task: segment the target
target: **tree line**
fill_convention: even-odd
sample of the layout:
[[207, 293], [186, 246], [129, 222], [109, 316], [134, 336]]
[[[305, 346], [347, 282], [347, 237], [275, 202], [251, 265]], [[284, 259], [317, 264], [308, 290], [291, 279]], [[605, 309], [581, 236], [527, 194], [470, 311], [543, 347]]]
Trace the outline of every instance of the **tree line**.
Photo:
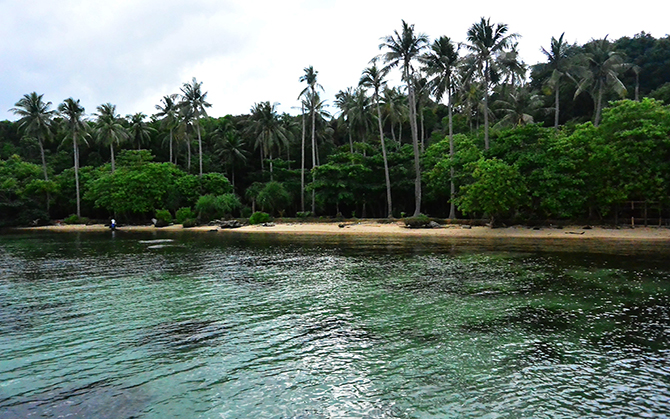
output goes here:
[[[20, 119], [0, 122], [0, 207], [3, 225], [22, 224], [68, 217], [117, 218], [138, 221], [150, 218], [159, 210], [206, 220], [265, 211], [277, 216], [395, 217], [424, 214], [445, 218], [484, 217], [522, 221], [611, 217], [625, 201], [645, 201], [660, 207], [669, 205], [668, 107], [662, 104], [670, 98], [670, 37], [657, 39], [643, 32], [632, 38], [592, 40], [582, 46], [567, 44], [564, 33], [541, 49], [547, 61], [530, 66], [520, 60], [515, 35], [506, 25], [483, 18], [471, 26], [463, 44], [443, 35], [432, 41], [403, 20], [400, 29], [380, 39], [380, 53], [362, 70], [359, 84], [338, 91], [332, 104], [324, 100], [317, 70], [309, 65], [298, 79], [303, 87], [297, 94], [301, 111], [299, 115], [279, 114], [271, 101], [253, 104], [248, 114], [215, 118], [207, 116], [207, 93], [195, 78], [181, 86], [179, 93], [164, 95], [152, 116], [138, 113], [121, 117], [112, 103], [101, 104], [88, 116], [79, 101], [69, 97], [56, 107], [37, 92], [25, 94], [11, 109]], [[401, 86], [389, 86], [387, 79], [391, 71], [400, 71]]]

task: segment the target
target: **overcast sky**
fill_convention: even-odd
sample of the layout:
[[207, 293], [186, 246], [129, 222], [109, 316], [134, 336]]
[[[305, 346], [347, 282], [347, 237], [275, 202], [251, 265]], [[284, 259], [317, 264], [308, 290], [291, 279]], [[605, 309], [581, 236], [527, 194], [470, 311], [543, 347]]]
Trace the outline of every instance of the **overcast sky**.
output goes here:
[[507, 1], [310, 0], [189, 0], [106, 0], [0, 0], [0, 120], [16, 118], [9, 110], [24, 94], [35, 91], [56, 106], [68, 97], [79, 99], [89, 115], [102, 103], [111, 102], [122, 115], [140, 112], [150, 115], [164, 95], [178, 93], [182, 84], [196, 77], [208, 94], [210, 116], [248, 113], [254, 103], [262, 101], [278, 102], [280, 111], [297, 114], [298, 95], [304, 87], [299, 81], [305, 67], [313, 65], [330, 103], [338, 91], [357, 84], [362, 71], [379, 51], [380, 38], [400, 29], [402, 18], [431, 39], [444, 35], [463, 42], [468, 28], [482, 17], [508, 24], [510, 31], [520, 34], [519, 51], [527, 65], [543, 61], [541, 46], [548, 47], [552, 36], [559, 37], [563, 31], [568, 42], [582, 44], [593, 38], [631, 36], [644, 31], [658, 38], [670, 32], [668, 1], [609, 2], [588, 0], [555, 2]]

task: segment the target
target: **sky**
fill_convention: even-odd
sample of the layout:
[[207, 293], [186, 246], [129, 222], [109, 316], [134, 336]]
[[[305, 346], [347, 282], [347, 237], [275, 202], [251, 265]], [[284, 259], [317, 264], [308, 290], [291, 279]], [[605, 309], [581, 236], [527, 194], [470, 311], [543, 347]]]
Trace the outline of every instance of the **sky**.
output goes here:
[[564, 31], [567, 42], [580, 44], [607, 36], [612, 40], [645, 32], [657, 38], [666, 36], [670, 31], [667, 17], [670, 7], [666, 1], [609, 2], [588, 0], [540, 4], [534, 1], [366, 0], [191, 0], [187, 1], [169, 0], [0, 0], [0, 120], [18, 119], [9, 109], [25, 94], [35, 91], [56, 106], [68, 97], [79, 99], [90, 117], [102, 103], [113, 103], [122, 116], [139, 112], [151, 115], [163, 96], [179, 92], [182, 85], [196, 77], [212, 106], [207, 112], [213, 117], [246, 114], [255, 103], [266, 101], [277, 103], [279, 112], [299, 113], [298, 96], [305, 85], [299, 81], [305, 67], [313, 66], [324, 89], [323, 98], [332, 104], [336, 92], [357, 85], [362, 71], [379, 52], [380, 39], [400, 30], [403, 19], [432, 40], [445, 34], [457, 42], [464, 42], [469, 27], [484, 17], [495, 23], [507, 23], [510, 33], [519, 33], [518, 48], [522, 59], [529, 65], [545, 61], [540, 47], [548, 48], [552, 36], [558, 38]]

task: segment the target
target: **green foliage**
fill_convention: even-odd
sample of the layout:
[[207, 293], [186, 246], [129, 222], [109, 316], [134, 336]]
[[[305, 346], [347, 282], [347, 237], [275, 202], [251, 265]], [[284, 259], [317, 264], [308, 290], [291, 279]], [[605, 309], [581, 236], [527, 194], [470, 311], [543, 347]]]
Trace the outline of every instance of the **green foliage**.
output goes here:
[[216, 196], [208, 194], [200, 197], [195, 205], [195, 209], [198, 214], [199, 219], [206, 222], [215, 219], [225, 218], [231, 216], [233, 212], [241, 207], [241, 204], [236, 195], [230, 193]]
[[55, 181], [44, 181], [42, 167], [32, 163], [25, 162], [16, 154], [6, 160], [0, 160], [0, 215], [0, 226], [13, 225], [27, 225], [37, 220], [46, 221], [50, 218], [46, 211], [48, 200], [60, 189]]
[[78, 216], [75, 214], [71, 214], [71, 215], [64, 219], [63, 222], [67, 224], [88, 224], [90, 221], [90, 219], [86, 217], [82, 217]]
[[269, 222], [271, 219], [269, 214], [264, 212], [263, 212], [258, 211], [253, 213], [249, 219], [249, 224], [253, 225], [265, 223]]
[[282, 184], [278, 182], [268, 182], [260, 191], [256, 199], [257, 203], [263, 211], [274, 213], [281, 212], [285, 210], [292, 200]]
[[195, 213], [193, 211], [190, 207], [183, 207], [178, 210], [177, 209], [175, 216], [176, 222], [179, 224], [183, 224], [185, 220], [190, 219], [195, 219], [196, 217]]
[[84, 196], [86, 200], [93, 202], [96, 207], [105, 209], [112, 213], [121, 214], [146, 214], [153, 212], [154, 208], [166, 208], [168, 197], [176, 195], [175, 179], [185, 175], [173, 165], [168, 163], [146, 163], [142, 165], [121, 167], [113, 173], [105, 173], [96, 179], [87, 184], [88, 190]]
[[182, 226], [183, 224], [183, 228], [191, 228], [197, 226], [198, 224], [196, 220], [196, 219], [191, 218], [183, 221]]
[[172, 216], [169, 210], [165, 209], [159, 209], [161, 210], [156, 210], [155, 217], [157, 221], [156, 220], [156, 225], [157, 227], [162, 226], [166, 226], [170, 224], [173, 220]]
[[472, 174], [474, 182], [468, 185], [461, 187], [460, 196], [456, 199], [456, 203], [460, 210], [466, 213], [478, 212], [488, 214], [494, 223], [496, 217], [506, 215], [511, 211], [519, 208], [527, 199], [527, 189], [517, 168], [506, 163], [496, 158], [490, 159], [483, 158], [471, 164]]
[[430, 222], [430, 218], [422, 213], [417, 216], [409, 217], [403, 219], [405, 226], [409, 228], [424, 228], [428, 227]]
[[296, 217], [299, 218], [304, 219], [309, 217], [312, 215], [310, 211], [307, 211], [301, 212], [300, 211], [296, 213]]

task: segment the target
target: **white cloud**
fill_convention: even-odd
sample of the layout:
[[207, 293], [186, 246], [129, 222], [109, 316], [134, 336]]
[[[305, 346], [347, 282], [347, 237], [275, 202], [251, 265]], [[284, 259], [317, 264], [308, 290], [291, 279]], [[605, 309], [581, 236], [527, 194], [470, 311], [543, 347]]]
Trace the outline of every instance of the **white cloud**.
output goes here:
[[113, 102], [122, 114], [140, 112], [152, 114], [162, 95], [179, 92], [181, 85], [195, 77], [201, 81], [211, 103], [210, 116], [246, 113], [254, 103], [267, 100], [281, 103], [280, 110], [295, 113], [303, 68], [312, 64], [319, 73], [319, 82], [324, 86], [326, 98], [332, 99], [337, 91], [356, 84], [362, 71], [379, 51], [380, 38], [400, 28], [401, 19], [414, 24], [416, 29], [432, 38], [446, 34], [456, 41], [463, 41], [468, 28], [482, 16], [509, 24], [510, 31], [520, 33], [519, 49], [526, 62], [533, 64], [543, 59], [539, 47], [548, 45], [550, 38], [565, 32], [567, 40], [581, 43], [608, 35], [613, 39], [645, 31], [657, 37], [665, 36], [665, 2], [651, 1], [637, 6], [654, 13], [635, 14], [633, 9], [602, 8], [599, 2], [564, 1], [554, 10], [529, 1], [503, 2], [485, 1], [466, 3], [431, 1], [412, 3], [398, 0], [380, 1], [300, 1], [229, 1], [199, 0], [191, 1], [127, 0], [111, 2], [86, 0], [18, 2], [7, 0], [0, 3], [0, 119], [16, 119], [7, 111], [25, 93], [37, 91], [56, 104], [69, 97], [79, 98], [90, 114], [100, 103]]

